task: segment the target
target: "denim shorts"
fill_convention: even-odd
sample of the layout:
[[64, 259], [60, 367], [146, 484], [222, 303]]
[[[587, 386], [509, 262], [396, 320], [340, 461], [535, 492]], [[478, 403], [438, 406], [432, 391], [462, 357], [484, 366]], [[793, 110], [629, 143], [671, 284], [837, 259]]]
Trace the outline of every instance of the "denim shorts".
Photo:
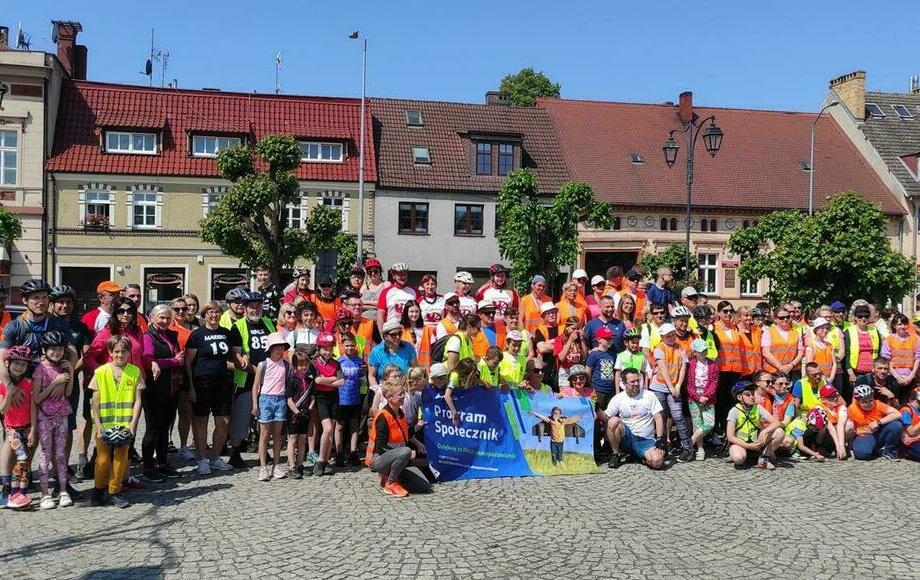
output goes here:
[[630, 430], [628, 426], [624, 424], [624, 435], [620, 445], [622, 451], [633, 455], [640, 459], [644, 459], [645, 452], [654, 447], [656, 443], [655, 439], [636, 436]]
[[287, 410], [286, 397], [283, 395], [260, 395], [258, 399], [259, 413], [259, 423], [269, 423], [275, 421], [282, 422], [287, 420]]

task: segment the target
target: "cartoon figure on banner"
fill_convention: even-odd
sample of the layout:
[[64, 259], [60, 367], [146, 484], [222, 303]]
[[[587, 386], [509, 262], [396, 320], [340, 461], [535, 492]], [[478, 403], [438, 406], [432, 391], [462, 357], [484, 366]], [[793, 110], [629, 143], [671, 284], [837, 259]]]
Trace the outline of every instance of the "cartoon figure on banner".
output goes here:
[[566, 437], [566, 427], [574, 424], [577, 431], [577, 425], [581, 417], [573, 417], [563, 418], [561, 408], [557, 406], [552, 408], [550, 418], [531, 410], [530, 414], [536, 417], [544, 423], [549, 425], [550, 429], [550, 447], [552, 459], [552, 464], [555, 466], [563, 462], [564, 445]]

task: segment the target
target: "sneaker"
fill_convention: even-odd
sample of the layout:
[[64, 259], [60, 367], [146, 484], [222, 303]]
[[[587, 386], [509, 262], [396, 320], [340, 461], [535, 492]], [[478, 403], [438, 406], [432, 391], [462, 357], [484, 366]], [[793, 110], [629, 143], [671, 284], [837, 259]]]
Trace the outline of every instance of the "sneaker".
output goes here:
[[612, 454], [608, 462], [608, 467], [611, 469], [615, 469], [619, 468], [622, 462], [622, 457], [620, 453], [612, 453]]
[[697, 461], [701, 461], [705, 460], [706, 456], [706, 453], [703, 445], [702, 444], [698, 446], [696, 451], [695, 458]]
[[326, 464], [325, 462], [323, 475], [327, 476], [334, 475], [336, 472], [334, 465], [330, 462], [327, 463]]
[[46, 510], [55, 509], [57, 506], [54, 499], [49, 495], [45, 495], [41, 498], [39, 506], [41, 510]]
[[240, 452], [238, 450], [234, 450], [230, 455], [229, 460], [229, 465], [235, 469], [240, 469], [245, 468], [245, 463], [241, 456]]
[[346, 466], [346, 464], [347, 458], [346, 458], [343, 453], [342, 455], [337, 455], [334, 464], [337, 467], [341, 468]]
[[897, 456], [896, 452], [890, 451], [885, 451], [881, 453], [881, 457], [887, 460], [894, 462], [899, 462], [900, 458]]
[[208, 475], [211, 473], [211, 469], [209, 461], [207, 459], [203, 459], [198, 461], [197, 470], [198, 475]]
[[73, 487], [69, 481], [68, 481], [65, 487], [65, 492], [69, 495], [70, 499], [75, 501], [81, 499], [82, 493], [77, 490]]
[[325, 471], [325, 462], [320, 461], [316, 461], [316, 463], [314, 464], [312, 472], [314, 476], [323, 476]]
[[166, 481], [166, 476], [157, 470], [153, 469], [144, 469], [142, 476], [148, 481], [152, 483], [160, 483]]
[[287, 472], [286, 468], [282, 465], [275, 465], [273, 471], [273, 479], [283, 479], [287, 476]]
[[99, 507], [107, 505], [106, 496], [106, 491], [94, 488], [92, 492], [90, 503], [91, 507]]
[[168, 478], [177, 478], [181, 477], [181, 473], [176, 470], [168, 465], [162, 465], [158, 467], [158, 472]]
[[678, 456], [677, 461], [681, 463], [692, 462], [695, 458], [694, 452], [689, 449], [683, 449]]
[[315, 452], [309, 452], [305, 459], [305, 463], [311, 466], [315, 465], [319, 460], [318, 454]]
[[61, 493], [59, 499], [59, 507], [68, 507], [73, 506], [74, 502], [69, 493], [65, 491], [65, 492]]
[[266, 467], [260, 467], [259, 470], [258, 481], [263, 481], [263, 482], [271, 480], [271, 473], [270, 468]]
[[22, 491], [17, 489], [17, 490], [12, 492], [7, 503], [7, 507], [11, 509], [21, 509], [26, 508], [30, 505], [31, 501], [29, 497], [25, 495]]
[[292, 479], [298, 479], [298, 480], [303, 478], [303, 472], [301, 467], [295, 467], [289, 470], [289, 477]]
[[118, 508], [123, 509], [131, 506], [131, 502], [123, 495], [125, 494], [115, 494], [110, 497], [111, 504]]
[[136, 477], [132, 476], [128, 476], [124, 483], [128, 489], [137, 490], [142, 490], [146, 488], [143, 482]]
[[383, 488], [385, 487], [388, 481], [388, 474], [384, 473], [380, 473], [380, 487]]
[[193, 451], [186, 446], [184, 446], [179, 449], [178, 454], [180, 460], [186, 462], [190, 462], [195, 460], [195, 455]]
[[230, 471], [234, 468], [232, 466], [221, 458], [217, 457], [209, 461], [210, 468], [220, 471]]
[[801, 462], [806, 460], [806, 458], [798, 451], [796, 451], [790, 455], [789, 459], [794, 462]]
[[409, 495], [408, 491], [397, 481], [391, 481], [393, 482], [388, 482], [384, 485], [383, 490], [384, 494], [392, 495], [396, 497], [405, 497]]
[[353, 452], [349, 455], [347, 463], [349, 467], [361, 467], [361, 458], [357, 452]]

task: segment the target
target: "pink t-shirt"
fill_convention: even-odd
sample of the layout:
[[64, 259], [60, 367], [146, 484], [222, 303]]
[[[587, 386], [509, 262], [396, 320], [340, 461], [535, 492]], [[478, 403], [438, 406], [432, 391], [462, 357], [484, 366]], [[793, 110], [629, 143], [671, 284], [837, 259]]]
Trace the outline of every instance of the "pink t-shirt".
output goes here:
[[259, 393], [263, 395], [284, 395], [286, 391], [287, 366], [284, 359], [275, 362], [267, 358], [264, 362], [262, 382]]
[[[32, 381], [24, 378], [19, 381], [17, 386], [24, 394], [20, 405], [10, 406], [3, 418], [3, 424], [5, 428], [21, 428], [29, 426], [31, 422]], [[0, 396], [6, 397], [8, 393], [7, 388], [5, 384], [0, 383]]]
[[[73, 411], [70, 403], [66, 396], [54, 397], [48, 396], [39, 403], [39, 409], [43, 415], [53, 417], [66, 417]], [[55, 380], [61, 372], [55, 364], [44, 361], [35, 368], [32, 379], [34, 384], [39, 386], [42, 391], [48, 389], [51, 382]]]
[[859, 350], [856, 371], [865, 373], [871, 371], [873, 367], [872, 344], [871, 338], [869, 332], [857, 332], [859, 345], [858, 346]]

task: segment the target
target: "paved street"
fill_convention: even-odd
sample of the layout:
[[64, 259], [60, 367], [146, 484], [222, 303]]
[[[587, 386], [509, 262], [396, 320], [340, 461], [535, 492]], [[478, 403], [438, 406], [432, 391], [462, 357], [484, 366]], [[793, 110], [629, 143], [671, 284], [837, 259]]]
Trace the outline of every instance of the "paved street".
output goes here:
[[368, 472], [340, 473], [332, 477], [258, 483], [253, 471], [197, 477], [188, 466], [185, 476], [131, 495], [136, 504], [129, 509], [77, 507], [30, 513], [0, 512], [0, 569], [30, 578], [198, 578], [295, 575], [305, 578], [452, 578], [727, 577], [772, 578], [786, 573], [803, 578], [903, 578], [920, 576], [913, 558], [917, 535], [904, 527], [920, 517], [914, 498], [920, 497], [920, 466], [911, 462], [858, 464], [799, 464], [773, 472], [737, 471], [718, 459], [654, 473], [634, 463], [601, 475], [457, 482], [437, 486], [434, 494], [399, 500], [381, 495]]

